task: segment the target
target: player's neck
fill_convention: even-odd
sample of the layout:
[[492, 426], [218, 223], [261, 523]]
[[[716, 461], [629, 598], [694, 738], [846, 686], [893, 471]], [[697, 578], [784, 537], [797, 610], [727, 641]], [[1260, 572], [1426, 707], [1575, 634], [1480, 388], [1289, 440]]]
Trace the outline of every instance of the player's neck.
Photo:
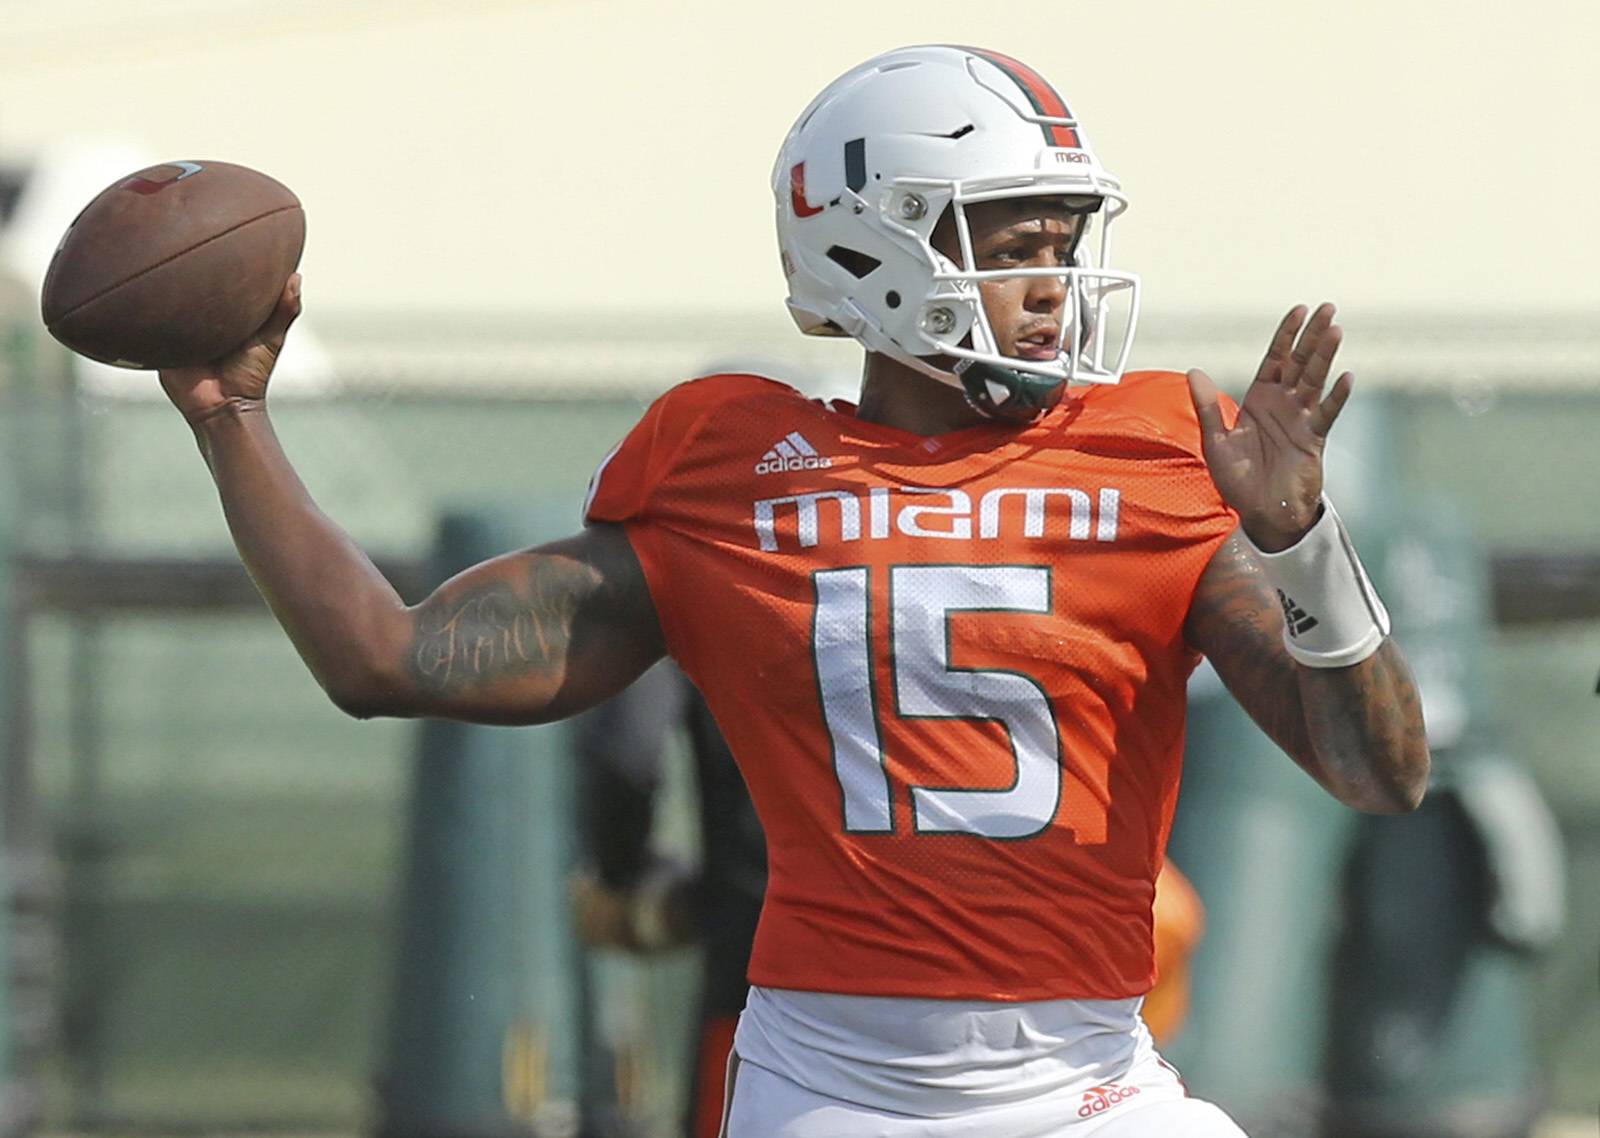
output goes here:
[[989, 422], [968, 404], [962, 391], [924, 375], [885, 355], [870, 352], [866, 358], [857, 418], [922, 436], [934, 436]]

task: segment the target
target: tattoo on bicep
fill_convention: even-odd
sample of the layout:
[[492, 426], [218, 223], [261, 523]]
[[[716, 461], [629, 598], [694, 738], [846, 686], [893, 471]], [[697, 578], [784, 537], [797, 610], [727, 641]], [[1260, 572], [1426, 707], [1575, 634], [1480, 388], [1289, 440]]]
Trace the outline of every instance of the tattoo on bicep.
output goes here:
[[410, 656], [413, 674], [424, 687], [441, 691], [483, 684], [546, 662], [550, 650], [539, 614], [505, 585], [494, 585], [449, 598], [449, 602], [429, 607], [419, 614], [419, 625]]
[[412, 640], [407, 649], [406, 672], [421, 689], [445, 696], [484, 687], [513, 678], [553, 692], [569, 679], [569, 668], [595, 670], [621, 655], [642, 665], [661, 653], [660, 632], [643, 573], [621, 528], [597, 525], [582, 535], [517, 555], [515, 560], [444, 587], [415, 610]]
[[410, 672], [421, 686], [436, 692], [451, 692], [490, 684], [507, 677], [531, 673], [558, 663], [566, 643], [578, 582], [549, 563], [541, 563], [529, 574], [527, 595], [503, 583], [494, 583], [430, 600], [419, 613], [417, 629], [410, 652]]

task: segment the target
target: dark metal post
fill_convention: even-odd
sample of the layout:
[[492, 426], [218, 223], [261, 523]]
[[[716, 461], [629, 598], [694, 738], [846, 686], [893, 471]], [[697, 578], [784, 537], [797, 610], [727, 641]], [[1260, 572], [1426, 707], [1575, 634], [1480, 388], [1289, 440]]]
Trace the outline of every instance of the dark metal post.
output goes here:
[[[395, 994], [380, 1089], [380, 1138], [492, 1138], [531, 1134], [546, 1138], [576, 1134], [581, 1060], [581, 957], [569, 915], [565, 886], [574, 860], [574, 810], [570, 757], [563, 727], [497, 728], [429, 720], [422, 728], [412, 794]], [[487, 557], [560, 532], [535, 518], [518, 525], [484, 515], [456, 515], [443, 521], [438, 545], [441, 577]]]

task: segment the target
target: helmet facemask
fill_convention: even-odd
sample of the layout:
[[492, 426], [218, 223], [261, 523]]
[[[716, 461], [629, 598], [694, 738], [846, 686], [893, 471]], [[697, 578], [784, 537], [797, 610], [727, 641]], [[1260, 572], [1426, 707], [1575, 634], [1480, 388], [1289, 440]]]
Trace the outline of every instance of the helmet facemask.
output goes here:
[[[928, 243], [934, 281], [921, 321], [922, 338], [939, 352], [920, 356], [911, 365], [947, 383], [955, 377], [973, 407], [990, 418], [1027, 423], [1056, 404], [1068, 383], [1115, 383], [1120, 376], [1133, 335], [1135, 279], [1130, 274], [1099, 270], [1109, 251], [1106, 197], [1051, 194], [1027, 187], [954, 195]], [[1043, 266], [1035, 263], [1041, 250], [1052, 251]]]

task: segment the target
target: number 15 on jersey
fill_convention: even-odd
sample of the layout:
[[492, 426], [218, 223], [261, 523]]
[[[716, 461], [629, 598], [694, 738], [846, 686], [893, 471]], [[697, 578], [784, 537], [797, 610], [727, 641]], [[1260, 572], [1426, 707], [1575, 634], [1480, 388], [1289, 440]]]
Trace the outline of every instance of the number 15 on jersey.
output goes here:
[[[933, 718], [996, 721], [1005, 728], [1014, 764], [1012, 785], [993, 789], [911, 786], [912, 826], [916, 834], [966, 834], [1000, 840], [1027, 839], [1047, 831], [1056, 815], [1063, 790], [1062, 743], [1052, 702], [1038, 678], [1012, 670], [958, 668], [951, 664], [949, 626], [952, 613], [1051, 613], [1051, 570], [1046, 566], [915, 565], [890, 567], [890, 643], [894, 714], [904, 718]], [[832, 745], [834, 769], [843, 795], [843, 822], [846, 832], [865, 834], [894, 832], [892, 785], [885, 764], [882, 724], [873, 678], [870, 570], [866, 566], [819, 571], [813, 575], [816, 599], [812, 646], [824, 717]], [[1079, 845], [1104, 842], [1106, 804], [1096, 797], [1098, 833], [1076, 833]], [[1083, 804], [1075, 804], [1074, 818], [1083, 819]]]

